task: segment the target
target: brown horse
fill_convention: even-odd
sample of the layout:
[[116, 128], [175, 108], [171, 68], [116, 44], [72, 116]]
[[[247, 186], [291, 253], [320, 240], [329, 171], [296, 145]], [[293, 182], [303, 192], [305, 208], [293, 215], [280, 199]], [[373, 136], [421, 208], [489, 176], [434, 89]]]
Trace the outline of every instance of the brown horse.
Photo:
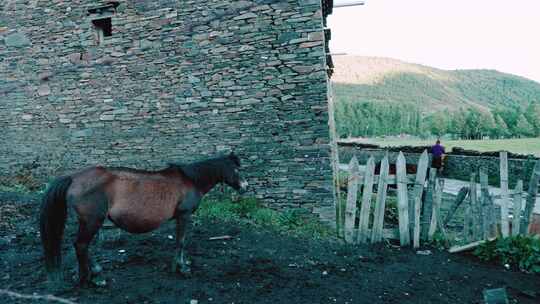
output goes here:
[[132, 233], [142, 233], [151, 231], [157, 228], [164, 222], [170, 219], [176, 219], [176, 252], [172, 265], [173, 271], [179, 271], [184, 274], [190, 273], [190, 264], [185, 255], [185, 236], [188, 229], [192, 214], [198, 207], [202, 197], [218, 183], [225, 183], [241, 193], [248, 185], [239, 175], [240, 162], [238, 157], [232, 153], [230, 155], [189, 164], [172, 164], [164, 170], [153, 172], [125, 168], [103, 167], [93, 167], [85, 169], [71, 175], [58, 178], [51, 185], [44, 196], [40, 214], [40, 229], [45, 258], [45, 266], [50, 279], [57, 280], [61, 278], [61, 246], [68, 209], [72, 209], [78, 214], [79, 226], [78, 233], [74, 244], [79, 265], [80, 284], [84, 286], [92, 283], [91, 276], [98, 273], [101, 267], [89, 261], [88, 246], [106, 218], [122, 229]]

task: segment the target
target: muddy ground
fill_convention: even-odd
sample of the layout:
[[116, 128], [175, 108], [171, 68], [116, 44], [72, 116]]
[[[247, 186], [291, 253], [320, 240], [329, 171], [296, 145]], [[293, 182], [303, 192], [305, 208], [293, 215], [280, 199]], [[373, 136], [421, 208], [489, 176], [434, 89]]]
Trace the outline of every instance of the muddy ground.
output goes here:
[[[168, 223], [154, 233], [136, 236], [111, 230], [102, 234], [100, 243], [92, 248], [93, 254], [104, 268], [103, 278], [108, 282], [106, 288], [78, 289], [73, 279], [75, 263], [72, 247], [74, 222], [71, 218], [64, 244], [64, 260], [67, 270], [65, 287], [55, 292], [57, 296], [81, 303], [189, 303], [193, 300], [205, 303], [482, 303], [482, 290], [506, 286], [512, 303], [540, 303], [540, 276], [531, 275], [505, 269], [497, 265], [486, 264], [469, 255], [452, 255], [432, 249], [432, 255], [420, 255], [411, 249], [401, 249], [390, 244], [372, 247], [348, 246], [332, 240], [310, 240], [281, 235], [245, 224], [236, 224], [213, 220], [198, 220], [194, 229], [192, 241], [188, 251], [193, 260], [193, 276], [186, 278], [169, 271], [175, 241], [168, 237], [173, 234], [174, 222]], [[24, 294], [48, 294], [42, 262], [37, 224], [38, 196], [0, 192], [0, 288]], [[15, 299], [0, 293], [0, 303], [40, 303], [45, 301]], [[234, 239], [227, 241], [209, 241], [210, 236], [231, 235]]]

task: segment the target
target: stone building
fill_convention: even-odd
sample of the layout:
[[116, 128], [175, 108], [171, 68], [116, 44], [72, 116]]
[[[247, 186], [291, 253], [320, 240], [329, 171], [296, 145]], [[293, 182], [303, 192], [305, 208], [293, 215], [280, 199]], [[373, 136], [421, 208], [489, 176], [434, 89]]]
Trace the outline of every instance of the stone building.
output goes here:
[[234, 150], [244, 160], [245, 174], [252, 187], [251, 194], [269, 203], [290, 206], [331, 205], [332, 197], [327, 95], [327, 65], [324, 23], [332, 4], [331, 0], [243, 0], [235, 1], [213, 0], [138, 0], [116, 1], [78, 0], [69, 1], [3, 0], [0, 4], [0, 120], [2, 135], [0, 150], [1, 176], [11, 176], [25, 167], [44, 180], [71, 170], [95, 164], [116, 165], [158, 169], [170, 162], [188, 162]]

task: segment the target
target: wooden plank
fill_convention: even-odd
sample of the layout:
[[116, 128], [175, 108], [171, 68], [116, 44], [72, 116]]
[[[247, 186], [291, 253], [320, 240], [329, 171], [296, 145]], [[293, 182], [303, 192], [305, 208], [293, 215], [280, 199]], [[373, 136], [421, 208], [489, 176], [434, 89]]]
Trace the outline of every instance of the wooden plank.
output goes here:
[[491, 215], [491, 211], [490, 213], [492, 203], [489, 192], [488, 180], [488, 176], [485, 170], [482, 166], [479, 171], [481, 194], [480, 200], [481, 206], [481, 223], [482, 239], [486, 239], [491, 236], [491, 228], [492, 224]]
[[430, 168], [429, 173], [428, 184], [424, 202], [423, 206], [423, 214], [421, 228], [421, 239], [426, 240], [428, 239], [429, 230], [430, 228], [433, 209], [433, 205], [435, 188], [435, 184], [437, 173], [437, 168]]
[[380, 179], [378, 184], [376, 204], [375, 206], [374, 217], [371, 239], [371, 243], [376, 243], [382, 241], [382, 237], [384, 221], [384, 216], [387, 187], [386, 179], [388, 175], [389, 167], [388, 158], [387, 154], [383, 159], [381, 163], [380, 174]]
[[400, 246], [406, 246], [410, 245], [409, 217], [409, 206], [407, 190], [406, 163], [406, 161], [403, 153], [400, 151], [398, 156], [396, 165], [397, 185], [398, 211], [398, 215], [400, 238]]
[[465, 205], [464, 220], [464, 240], [468, 242], [472, 240], [471, 231], [471, 211], [470, 198], [469, 200], [466, 206]]
[[442, 202], [442, 195], [444, 187], [444, 179], [437, 179], [435, 183], [434, 192], [433, 199], [434, 197], [433, 203], [432, 214], [428, 234], [428, 240], [433, 240], [433, 237], [438, 227], [440, 227], [440, 209]]
[[369, 236], [369, 221], [371, 210], [372, 192], [373, 194], [374, 176], [375, 162], [373, 157], [369, 157], [368, 162], [367, 161], [364, 181], [362, 198], [361, 209], [359, 220], [359, 237], [358, 241], [361, 243], [366, 243]]
[[520, 224], [522, 205], [523, 180], [518, 180], [515, 190], [516, 193], [513, 196], [513, 216], [512, 227], [511, 232], [512, 230], [512, 236], [516, 236], [520, 234]]
[[528, 192], [522, 223], [520, 225], [520, 231], [522, 235], [527, 235], [529, 232], [529, 226], [532, 221], [531, 220], [536, 201], [536, 197], [538, 193], [538, 185], [540, 178], [540, 160], [537, 160], [533, 172], [529, 181]]
[[345, 220], [344, 233], [345, 241], [349, 243], [353, 243], [355, 239], [354, 234], [354, 228], [356, 216], [357, 204], [357, 199], [359, 179], [359, 165], [356, 157], [354, 155], [352, 159], [351, 159], [349, 167], [350, 171], [348, 179], [347, 197], [345, 213]]
[[509, 203], [508, 194], [508, 156], [506, 151], [500, 151], [500, 177], [501, 199], [500, 203], [501, 207], [501, 229], [502, 237], [508, 237], [509, 235], [508, 207]]
[[495, 240], [495, 238], [491, 238], [491, 239], [476, 241], [465, 245], [459, 246], [454, 246], [449, 249], [449, 252], [452, 253], [457, 253], [473, 249], [484, 243], [489, 242]]
[[338, 145], [337, 143], [338, 137], [336, 129], [335, 116], [334, 114], [335, 110], [331, 80], [327, 79], [327, 89], [328, 119], [329, 130], [330, 140], [330, 156], [332, 169], [333, 179], [333, 195], [336, 217], [336, 228], [338, 237], [343, 236], [342, 231], [342, 224], [341, 220], [342, 210], [342, 201], [340, 189], [339, 172], [339, 163], [340, 165], [339, 156]]
[[412, 224], [414, 225], [413, 232], [413, 248], [419, 248], [420, 244], [420, 214], [422, 201], [422, 197], [428, 164], [429, 159], [428, 154], [426, 149], [422, 154], [419, 159], [417, 170], [417, 174], [415, 182], [414, 191], [413, 201], [414, 219]]
[[459, 207], [463, 202], [469, 193], [469, 187], [462, 187], [459, 191], [454, 202], [447, 215], [444, 221], [444, 226], [446, 227], [456, 212]]
[[478, 200], [477, 194], [476, 173], [472, 173], [470, 179], [470, 194], [469, 194], [471, 205], [470, 203], [471, 209], [471, 213], [472, 225], [471, 223], [472, 236], [474, 240], [479, 240], [483, 238], [483, 234], [481, 231], [480, 217], [479, 210], [480, 210], [479, 206], [480, 204]]
[[[509, 190], [507, 194], [508, 194], [508, 197], [510, 197], [516, 194], [516, 191], [514, 190]], [[492, 199], [500, 199], [501, 197], [501, 195], [491, 195]]]

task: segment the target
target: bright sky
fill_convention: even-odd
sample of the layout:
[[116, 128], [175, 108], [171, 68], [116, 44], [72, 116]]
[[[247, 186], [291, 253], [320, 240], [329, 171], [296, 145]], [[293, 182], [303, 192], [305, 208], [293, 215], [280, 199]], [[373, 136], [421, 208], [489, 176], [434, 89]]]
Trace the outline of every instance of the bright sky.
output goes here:
[[[366, 0], [366, 5], [357, 7], [334, 8], [333, 13], [327, 20], [332, 32], [330, 47], [332, 53], [344, 52], [353, 55], [388, 57], [445, 69], [493, 69], [529, 78], [540, 82], [540, 0], [372, 0]], [[336, 4], [348, 1], [335, 0]]]

